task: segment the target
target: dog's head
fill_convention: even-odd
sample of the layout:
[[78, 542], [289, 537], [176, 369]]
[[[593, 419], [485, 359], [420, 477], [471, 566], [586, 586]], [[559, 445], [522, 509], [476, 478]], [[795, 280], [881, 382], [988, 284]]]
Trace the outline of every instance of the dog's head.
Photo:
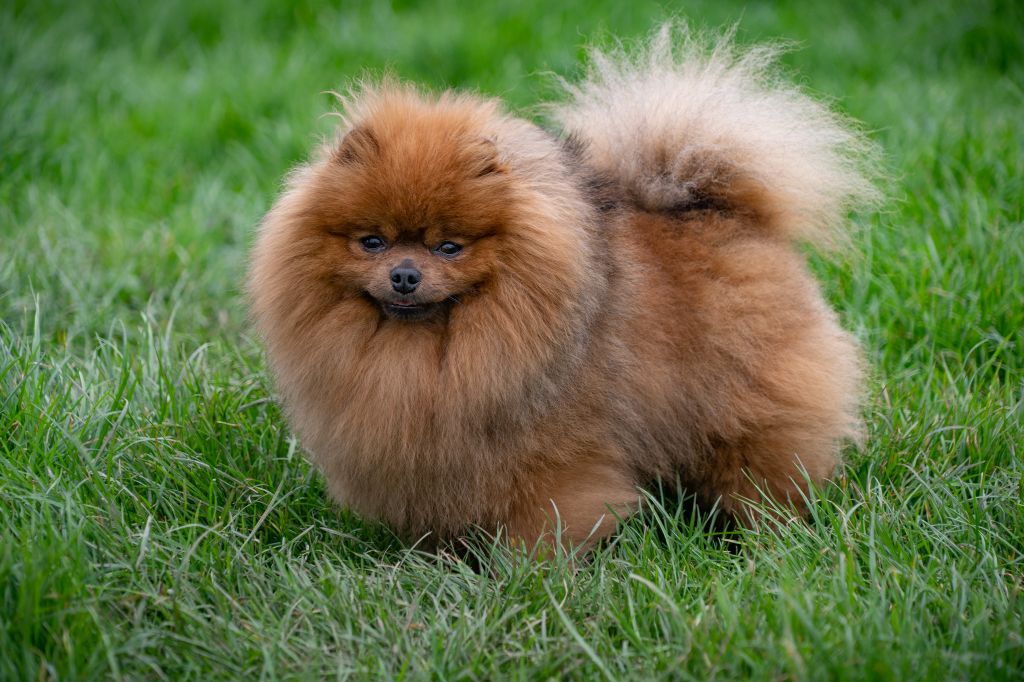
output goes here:
[[590, 319], [604, 283], [604, 270], [595, 266], [589, 222], [594, 214], [559, 142], [533, 124], [502, 113], [494, 101], [466, 95], [427, 96], [404, 86], [390, 84], [358, 92], [345, 102], [343, 131], [310, 163], [300, 167], [289, 178], [288, 187], [265, 218], [254, 250], [249, 276], [252, 311], [287, 403], [319, 400], [325, 409], [337, 409], [339, 392], [365, 400], [380, 399], [376, 410], [401, 415], [408, 405], [435, 405], [456, 415], [494, 405], [530, 388], [531, 382], [549, 381], [578, 354], [573, 348]]
[[344, 295], [361, 296], [387, 319], [408, 322], [443, 320], [451, 308], [478, 294], [497, 273], [503, 249], [516, 238], [513, 224], [519, 184], [503, 161], [487, 126], [494, 108], [452, 97], [429, 103], [405, 90], [379, 100], [369, 116], [347, 132], [333, 148], [311, 181], [309, 213], [315, 213], [321, 240], [321, 255], [330, 259], [335, 284]]

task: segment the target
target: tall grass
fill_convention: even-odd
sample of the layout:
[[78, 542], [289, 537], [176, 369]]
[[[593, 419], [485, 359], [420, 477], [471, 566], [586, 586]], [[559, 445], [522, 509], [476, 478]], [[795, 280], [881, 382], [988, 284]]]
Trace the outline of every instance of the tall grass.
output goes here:
[[[537, 1], [352, 3], [334, 10], [313, 2], [215, 4], [191, 1], [173, 4], [8, 2], [0, 16], [0, 679], [193, 678], [581, 678], [1020, 679], [1024, 672], [1024, 304], [1024, 88], [1024, 12], [1012, 2], [833, 5], [611, 2], [558, 6]], [[837, 262], [813, 261], [831, 300], [868, 349], [873, 371], [867, 448], [849, 454], [843, 477], [819, 494], [812, 523], [765, 534], [715, 532], [705, 520], [660, 497], [585, 565], [534, 564], [493, 546], [480, 548], [479, 567], [407, 548], [384, 529], [332, 507], [278, 411], [238, 293], [247, 246], [284, 173], [331, 126], [329, 91], [368, 70], [501, 96], [525, 113], [551, 90], [547, 72], [577, 74], [583, 42], [639, 37], [661, 20], [682, 11], [699, 25], [737, 24], [740, 42], [782, 38], [798, 44], [785, 63], [803, 84], [861, 121], [885, 150], [889, 175], [885, 211], [858, 219], [852, 256]]]

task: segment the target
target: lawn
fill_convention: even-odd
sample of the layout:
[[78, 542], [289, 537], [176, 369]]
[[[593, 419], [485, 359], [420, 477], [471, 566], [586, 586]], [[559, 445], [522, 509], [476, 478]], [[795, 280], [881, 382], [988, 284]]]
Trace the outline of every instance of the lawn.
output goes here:
[[[0, 679], [504, 678], [1021, 679], [1024, 672], [1024, 47], [1022, 5], [1012, 2], [833, 3], [595, 2], [354, 3], [342, 9], [287, 2], [68, 3], [14, 0], [0, 6]], [[737, 23], [740, 43], [782, 39], [793, 44], [782, 65], [802, 85], [862, 122], [883, 151], [882, 210], [853, 217], [852, 247], [838, 259], [813, 258], [830, 300], [867, 348], [871, 371], [867, 445], [849, 452], [841, 478], [818, 493], [812, 521], [764, 534], [714, 532], [686, 506], [669, 502], [630, 523], [587, 564], [533, 563], [499, 549], [479, 547], [478, 566], [409, 549], [381, 528], [334, 507], [283, 421], [239, 292], [248, 246], [284, 175], [333, 124], [329, 94], [367, 71], [499, 95], [523, 113], [554, 91], [552, 73], [578, 75], [585, 43], [637, 37], [675, 13], [710, 28]]]

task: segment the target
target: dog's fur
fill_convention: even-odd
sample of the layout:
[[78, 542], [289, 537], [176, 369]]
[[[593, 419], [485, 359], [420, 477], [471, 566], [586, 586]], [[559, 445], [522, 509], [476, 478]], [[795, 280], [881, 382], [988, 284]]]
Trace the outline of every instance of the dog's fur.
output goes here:
[[[698, 39], [663, 28], [639, 55], [594, 53], [591, 72], [552, 113], [560, 135], [503, 112], [495, 100], [448, 92], [435, 97], [392, 81], [358, 89], [345, 100], [343, 130], [308, 164], [298, 168], [261, 227], [248, 279], [253, 310], [291, 423], [340, 502], [371, 518], [384, 520], [409, 537], [454, 538], [476, 526], [533, 544], [560, 524], [563, 538], [575, 545], [605, 536], [638, 504], [638, 488], [658, 480], [682, 482], [697, 498], [747, 522], [747, 501], [770, 497], [801, 509], [806, 480], [821, 482], [834, 472], [841, 443], [858, 436], [861, 363], [857, 344], [836, 322], [794, 241], [834, 243], [849, 207], [874, 191], [862, 172], [865, 144], [847, 123], [805, 95], [770, 78], [771, 50], [737, 51], [726, 39], [708, 51]], [[401, 319], [388, 273], [402, 263], [416, 265], [424, 279], [411, 302], [427, 306], [412, 319]], [[388, 249], [369, 254], [358, 241], [372, 234], [385, 239]], [[450, 259], [430, 250], [446, 239], [465, 246]]]

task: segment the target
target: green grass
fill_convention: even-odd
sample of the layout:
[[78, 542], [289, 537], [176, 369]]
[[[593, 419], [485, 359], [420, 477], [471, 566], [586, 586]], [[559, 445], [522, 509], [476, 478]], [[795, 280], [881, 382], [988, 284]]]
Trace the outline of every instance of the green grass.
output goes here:
[[[887, 10], [868, 2], [722, 4], [594, 1], [569, 10], [547, 2], [353, 4], [341, 11], [306, 3], [54, 3], [13, 1], [0, 7], [0, 679], [214, 679], [360, 677], [470, 679], [516, 678], [1009, 679], [1024, 677], [1024, 267], [1024, 43], [1021, 5], [1011, 2], [926, 2]], [[800, 45], [784, 62], [800, 82], [865, 123], [886, 154], [885, 210], [859, 219], [852, 257], [814, 263], [843, 319], [865, 342], [873, 369], [867, 448], [850, 454], [843, 478], [820, 494], [813, 523], [766, 534], [717, 535], [673, 505], [630, 521], [615, 542], [575, 572], [562, 561], [537, 565], [498, 550], [481, 549], [482, 570], [407, 549], [386, 531], [331, 506], [276, 407], [239, 293], [247, 246], [283, 175], [331, 125], [328, 94], [366, 69], [499, 95], [524, 112], [552, 91], [547, 72], [578, 73], [583, 42], [641, 35], [665, 17], [683, 11], [701, 26], [739, 23], [740, 42], [782, 38]]]

